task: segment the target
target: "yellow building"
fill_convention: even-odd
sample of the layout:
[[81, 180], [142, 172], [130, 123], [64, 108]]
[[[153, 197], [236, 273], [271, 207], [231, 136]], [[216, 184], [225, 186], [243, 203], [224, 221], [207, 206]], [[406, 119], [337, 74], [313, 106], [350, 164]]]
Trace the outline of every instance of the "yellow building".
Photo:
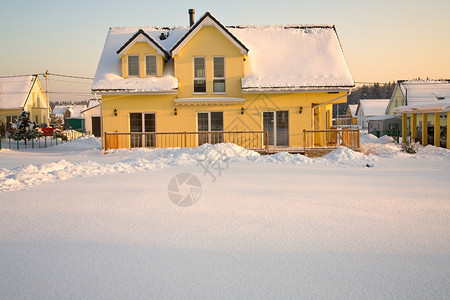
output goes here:
[[402, 135], [403, 141], [412, 140], [419, 140], [422, 145], [433, 144], [431, 145], [450, 148], [448, 124], [448, 120], [450, 113], [450, 80], [414, 80], [412, 81], [398, 81], [386, 110], [386, 114], [393, 114], [402, 117]]
[[[48, 124], [49, 114], [49, 105], [37, 75], [30, 75], [28, 76], [0, 76], [0, 121], [3, 125], [3, 131], [8, 131], [10, 124], [16, 120], [22, 111], [30, 111], [30, 120], [34, 121], [38, 124]], [[0, 132], [0, 134], [4, 134], [4, 132]]]
[[[332, 104], [346, 102], [347, 95], [354, 85], [334, 26], [325, 25], [265, 26], [224, 26], [208, 12], [196, 22], [184, 27], [110, 28], [92, 86], [93, 93], [102, 97], [102, 133], [205, 132], [267, 131], [270, 145], [278, 147], [302, 147], [304, 142], [303, 130], [332, 128]], [[153, 146], [157, 142], [154, 135], [144, 143], [144, 138], [129, 136], [115, 147]], [[195, 143], [231, 141], [222, 136], [195, 137]]]

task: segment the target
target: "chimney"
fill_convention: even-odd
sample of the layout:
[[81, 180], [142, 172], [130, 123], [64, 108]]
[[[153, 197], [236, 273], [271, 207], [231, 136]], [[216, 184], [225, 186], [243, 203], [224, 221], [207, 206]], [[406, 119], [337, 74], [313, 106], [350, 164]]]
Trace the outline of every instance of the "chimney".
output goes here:
[[195, 9], [189, 9], [188, 14], [189, 12], [189, 16], [190, 26], [191, 26], [191, 28], [194, 23], [194, 19]]

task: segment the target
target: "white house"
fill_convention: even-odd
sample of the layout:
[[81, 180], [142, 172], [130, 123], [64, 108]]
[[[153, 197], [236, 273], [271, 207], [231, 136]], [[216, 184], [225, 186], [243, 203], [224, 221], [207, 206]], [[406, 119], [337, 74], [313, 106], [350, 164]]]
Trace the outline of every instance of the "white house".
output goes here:
[[85, 117], [85, 125], [86, 133], [88, 134], [92, 134], [97, 137], [101, 137], [101, 105], [99, 101], [97, 100], [90, 100], [87, 109], [83, 110], [82, 113], [84, 113]]
[[357, 125], [361, 126], [362, 129], [368, 129], [368, 125], [367, 118], [376, 116], [385, 115], [386, 109], [389, 103], [390, 99], [361, 99], [356, 112], [357, 120]]

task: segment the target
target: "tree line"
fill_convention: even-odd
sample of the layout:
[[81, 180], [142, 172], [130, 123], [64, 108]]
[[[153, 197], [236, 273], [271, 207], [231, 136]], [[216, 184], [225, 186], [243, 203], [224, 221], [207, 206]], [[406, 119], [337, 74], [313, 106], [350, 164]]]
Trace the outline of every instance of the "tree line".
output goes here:
[[341, 104], [335, 104], [333, 110], [333, 117], [337, 117], [337, 114], [341, 115], [345, 115], [349, 104], [359, 104], [361, 99], [390, 99], [393, 93], [396, 83], [396, 82], [383, 83], [385, 84], [375, 83], [366, 85], [366, 84], [355, 88], [352, 92], [347, 98], [347, 103]]

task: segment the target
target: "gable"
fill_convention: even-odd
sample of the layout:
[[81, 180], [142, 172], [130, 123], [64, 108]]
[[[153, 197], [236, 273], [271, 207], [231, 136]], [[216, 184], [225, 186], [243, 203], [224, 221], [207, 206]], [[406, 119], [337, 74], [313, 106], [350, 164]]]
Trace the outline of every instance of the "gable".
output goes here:
[[201, 19], [197, 21], [181, 39], [174, 45], [170, 51], [172, 56], [176, 56], [181, 49], [204, 27], [214, 27], [221, 34], [229, 40], [236, 48], [240, 50], [241, 55], [246, 55], [249, 51], [247, 47], [239, 40], [225, 27], [219, 22], [208, 12], [201, 18]]
[[139, 31], [128, 40], [117, 52], [120, 58], [121, 57], [125, 55], [130, 49], [135, 48], [136, 43], [137, 44], [142, 44], [144, 43], [151, 47], [152, 49], [156, 51], [157, 54], [161, 55], [167, 59], [169, 58], [169, 55], [167, 51], [157, 42], [141, 29], [139, 29]]

